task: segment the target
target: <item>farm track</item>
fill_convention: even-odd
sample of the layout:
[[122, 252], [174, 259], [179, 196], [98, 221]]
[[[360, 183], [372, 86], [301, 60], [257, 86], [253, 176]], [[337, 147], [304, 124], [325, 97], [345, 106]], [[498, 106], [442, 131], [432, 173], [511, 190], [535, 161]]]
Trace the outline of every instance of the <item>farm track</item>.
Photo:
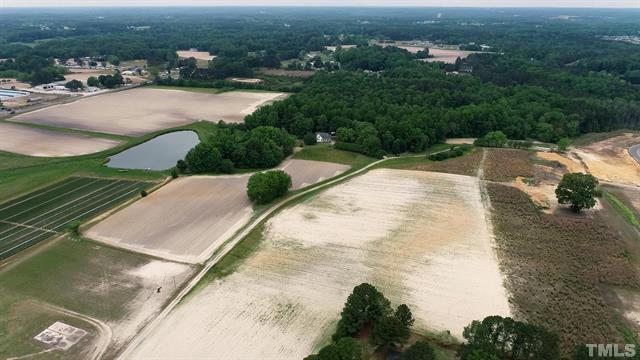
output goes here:
[[[165, 307], [154, 319], [150, 321], [126, 347], [124, 351], [118, 356], [118, 359], [129, 359], [135, 350], [189, 293], [193, 290], [209, 271], [214, 266], [230, 252], [240, 242], [257, 227], [274, 214], [296, 200], [312, 192], [329, 187], [335, 184], [364, 173], [373, 167], [385, 161], [396, 158], [392, 157], [379, 160], [353, 172], [345, 174], [327, 182], [310, 188], [294, 195], [277, 203], [264, 213], [246, 226], [223, 245], [220, 249], [204, 266], [184, 287]], [[410, 157], [418, 157], [426, 155], [414, 155]]]
[[144, 182], [108, 179], [74, 177], [64, 181], [12, 200], [0, 205], [0, 259], [6, 258], [39, 242], [64, 231], [71, 222], [90, 218], [100, 213], [123, 202], [143, 189], [147, 188], [151, 184]]

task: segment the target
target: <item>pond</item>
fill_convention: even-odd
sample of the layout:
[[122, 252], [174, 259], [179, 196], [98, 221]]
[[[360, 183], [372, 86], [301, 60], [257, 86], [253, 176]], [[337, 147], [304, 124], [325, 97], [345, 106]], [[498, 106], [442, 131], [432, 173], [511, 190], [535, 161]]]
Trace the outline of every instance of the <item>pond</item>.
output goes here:
[[178, 131], [161, 135], [141, 144], [124, 151], [111, 157], [107, 165], [109, 168], [133, 169], [164, 170], [174, 167], [178, 160], [183, 159], [189, 150], [199, 143], [199, 139], [197, 133], [190, 131]]

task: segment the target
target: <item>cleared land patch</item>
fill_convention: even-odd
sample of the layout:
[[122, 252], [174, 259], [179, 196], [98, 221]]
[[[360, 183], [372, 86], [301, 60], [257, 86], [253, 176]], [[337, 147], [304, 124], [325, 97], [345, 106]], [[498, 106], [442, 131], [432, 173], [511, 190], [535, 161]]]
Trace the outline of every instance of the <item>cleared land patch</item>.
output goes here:
[[74, 177], [28, 194], [16, 199], [0, 204], [0, 260], [4, 259], [46, 239], [64, 232], [69, 224], [74, 221], [81, 221], [97, 215], [137, 195], [143, 189], [149, 187], [151, 183], [116, 179], [82, 178]]
[[591, 174], [604, 181], [614, 182], [632, 185], [636, 185], [640, 184], [640, 165], [629, 153], [629, 147], [640, 143], [640, 135], [636, 134], [628, 133], [593, 143], [587, 146], [575, 149], [574, 151], [585, 164]]
[[[89, 230], [86, 236], [100, 241], [139, 252], [177, 261], [192, 263], [202, 263], [227, 239], [248, 221], [253, 214], [253, 207], [246, 194], [246, 185], [250, 174], [223, 176], [193, 176], [180, 178], [110, 217]], [[290, 160], [280, 166], [293, 177], [294, 189], [312, 184], [345, 171], [348, 167], [343, 165], [314, 161]]]
[[[138, 358], [167, 357], [205, 357], [213, 353], [222, 358], [257, 358], [300, 359], [322, 346], [333, 331], [344, 301], [354, 286], [365, 281], [378, 287], [395, 303], [408, 303], [417, 319], [415, 327], [418, 331], [449, 329], [458, 336], [470, 321], [491, 314], [509, 315], [509, 308], [492, 247], [477, 179], [458, 175], [379, 169], [327, 190], [318, 196], [284, 211], [269, 221], [255, 249], [245, 256], [229, 254], [243, 259], [233, 273], [218, 276], [212, 283], [202, 288], [176, 309], [150, 335], [131, 357]], [[223, 271], [214, 267], [213, 272], [220, 275]]]
[[501, 182], [509, 182], [519, 177], [530, 178], [534, 176], [533, 166], [531, 161], [532, 153], [526, 150], [506, 149], [491, 148], [484, 151], [487, 151], [484, 169], [484, 175], [487, 180]]
[[0, 143], [0, 150], [15, 153], [32, 156], [49, 157], [54, 157], [75, 156], [93, 153], [105, 150], [120, 145], [119, 141], [76, 134], [64, 133], [48, 130], [29, 127], [16, 124], [4, 123], [0, 123], [0, 135], [3, 139]]
[[147, 88], [137, 88], [132, 90], [119, 91], [96, 96], [91, 96], [66, 104], [57, 105], [16, 116], [11, 120], [40, 124], [124, 135], [140, 135], [155, 131], [187, 124], [198, 120], [242, 122], [245, 116], [256, 110], [259, 106], [284, 96], [283, 93], [233, 91], [219, 94], [208, 94], [185, 91]]

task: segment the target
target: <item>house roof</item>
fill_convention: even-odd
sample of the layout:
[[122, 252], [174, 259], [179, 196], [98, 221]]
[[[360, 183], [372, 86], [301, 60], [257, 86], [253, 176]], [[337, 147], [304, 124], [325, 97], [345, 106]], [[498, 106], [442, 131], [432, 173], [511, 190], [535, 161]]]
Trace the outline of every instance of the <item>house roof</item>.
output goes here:
[[329, 133], [323, 132], [318, 132], [317, 131], [316, 136], [319, 136], [324, 139], [331, 139], [331, 135]]

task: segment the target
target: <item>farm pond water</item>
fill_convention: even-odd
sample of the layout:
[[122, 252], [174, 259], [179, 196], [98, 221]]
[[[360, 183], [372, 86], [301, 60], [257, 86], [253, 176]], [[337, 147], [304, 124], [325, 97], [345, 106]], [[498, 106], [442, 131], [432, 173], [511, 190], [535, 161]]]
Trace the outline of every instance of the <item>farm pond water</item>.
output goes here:
[[192, 131], [177, 131], [158, 136], [141, 144], [128, 149], [111, 157], [107, 165], [109, 168], [132, 169], [165, 170], [174, 166], [178, 160], [183, 159], [189, 150], [199, 143], [198, 135]]

